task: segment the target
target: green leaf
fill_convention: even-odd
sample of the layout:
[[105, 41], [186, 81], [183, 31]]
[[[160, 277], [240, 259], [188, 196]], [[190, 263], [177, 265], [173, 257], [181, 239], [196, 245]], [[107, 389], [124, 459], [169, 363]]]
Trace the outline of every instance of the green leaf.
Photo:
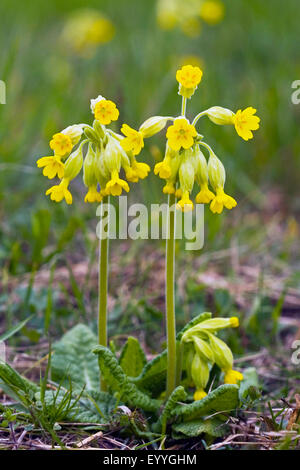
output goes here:
[[243, 371], [243, 379], [240, 385], [239, 392], [240, 399], [244, 399], [250, 396], [250, 398], [258, 398], [260, 394], [259, 393], [259, 387], [260, 389], [258, 377], [255, 367], [251, 367], [244, 370]]
[[[172, 416], [183, 419], [183, 421], [192, 421], [200, 417], [209, 415], [223, 411], [223, 412], [227, 414], [231, 411], [237, 408], [239, 404], [238, 387], [237, 385], [224, 384], [217, 388], [202, 399], [189, 404], [177, 406], [172, 412]], [[222, 417], [222, 413], [218, 413], [218, 417]]]
[[23, 392], [25, 394], [31, 395], [34, 393], [38, 392], [39, 388], [38, 386], [29, 380], [22, 376], [14, 369], [6, 363], [0, 361], [0, 378], [3, 382], [8, 388], [8, 390], [12, 392], [11, 396], [15, 397], [18, 396], [19, 392]]
[[117, 400], [110, 394], [106, 392], [92, 391], [87, 395], [86, 393], [79, 401], [78, 404], [78, 410], [76, 414], [76, 422], [89, 423], [107, 424], [111, 421], [113, 413], [117, 405]]
[[98, 364], [97, 359], [91, 350], [97, 345], [97, 338], [87, 326], [80, 324], [73, 328], [62, 337], [62, 339], [53, 346], [52, 367], [52, 379], [57, 382], [68, 388], [70, 378], [74, 391], [81, 391], [84, 387], [88, 390], [99, 390], [100, 385]]
[[[165, 390], [166, 386], [167, 353], [166, 349], [161, 354], [157, 356], [146, 364], [142, 372], [133, 382], [142, 390], [149, 392], [152, 396], [157, 397]], [[211, 318], [212, 314], [208, 312], [205, 312], [198, 315], [185, 326], [177, 335], [177, 341], [179, 341], [186, 330], [207, 319]]]
[[216, 418], [212, 418], [207, 420], [201, 419], [181, 423], [177, 424], [173, 424], [172, 429], [174, 431], [173, 436], [174, 438], [181, 439], [185, 436], [188, 437], [197, 437], [204, 433], [208, 434], [214, 437], [220, 437], [226, 434], [227, 428], [227, 424]]
[[6, 332], [1, 336], [0, 337], [0, 341], [5, 341], [11, 337], [20, 330], [32, 319], [33, 315], [23, 321], [19, 323], [15, 326]]
[[165, 390], [166, 384], [167, 353], [166, 349], [164, 352], [157, 356], [146, 364], [140, 376], [131, 381], [136, 384], [136, 386], [142, 390], [149, 392], [152, 396], [157, 397]]
[[212, 317], [212, 313], [208, 312], [204, 312], [195, 317], [188, 323], [185, 326], [177, 335], [177, 340], [181, 340], [183, 334], [190, 328]]
[[100, 369], [105, 381], [114, 392], [118, 392], [119, 397], [122, 401], [130, 406], [140, 408], [146, 411], [151, 411], [153, 412], [158, 410], [160, 405], [160, 401], [152, 399], [147, 395], [143, 393], [137, 388], [135, 384], [130, 381], [119, 364], [116, 358], [109, 349], [102, 346], [98, 346], [92, 351], [98, 355]]
[[158, 422], [156, 423], [155, 424], [153, 428], [155, 431], [162, 430], [162, 434], [165, 434], [166, 432], [167, 423], [174, 409], [178, 404], [179, 401], [183, 401], [187, 398], [187, 394], [182, 386], [178, 386], [171, 394], [166, 403]]
[[139, 341], [133, 337], [129, 337], [127, 341], [122, 350], [119, 361], [120, 365], [125, 373], [129, 376], [133, 377], [137, 377], [142, 371], [147, 361], [146, 360], [145, 354], [140, 345]]

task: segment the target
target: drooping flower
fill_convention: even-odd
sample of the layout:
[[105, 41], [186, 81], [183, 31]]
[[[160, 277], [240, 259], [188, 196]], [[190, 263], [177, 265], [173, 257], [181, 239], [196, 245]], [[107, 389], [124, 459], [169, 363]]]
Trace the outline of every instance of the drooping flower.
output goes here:
[[64, 173], [64, 165], [62, 161], [61, 162], [61, 157], [57, 155], [53, 155], [55, 156], [49, 156], [43, 157], [37, 160], [37, 164], [38, 168], [43, 168], [43, 175], [49, 178], [49, 179], [53, 179], [56, 175], [61, 179], [63, 177]]
[[224, 207], [230, 210], [231, 209], [235, 207], [236, 207], [237, 203], [235, 199], [225, 193], [223, 188], [221, 187], [220, 187], [216, 189], [216, 194], [210, 205], [210, 210], [214, 213], [218, 213], [218, 214], [222, 213]]
[[236, 114], [233, 117], [233, 122], [237, 133], [241, 137], [246, 141], [253, 138], [253, 134], [252, 131], [259, 129], [260, 118], [257, 116], [255, 116], [256, 111], [253, 107], [249, 107], [244, 110], [238, 110]]
[[106, 191], [113, 196], [119, 196], [122, 194], [122, 190], [124, 190], [129, 193], [129, 187], [128, 183], [124, 180], [120, 179], [119, 174], [117, 170], [114, 170], [111, 175], [111, 179], [106, 185]]
[[128, 125], [127, 124], [123, 124], [121, 130], [125, 137], [121, 142], [121, 145], [126, 152], [132, 152], [134, 156], [135, 155], [138, 155], [144, 146], [144, 140], [143, 133], [132, 128]]
[[56, 202], [61, 202], [64, 198], [67, 203], [68, 204], [72, 204], [72, 196], [69, 190], [68, 189], [69, 181], [67, 178], [63, 178], [59, 185], [55, 185], [50, 188], [46, 191], [46, 195], [50, 195], [50, 199]]
[[214, 213], [220, 214], [223, 210], [223, 208], [231, 209], [236, 207], [237, 203], [234, 198], [228, 195], [224, 192], [224, 187], [226, 176], [224, 165], [222, 163], [216, 156], [214, 153], [211, 153], [208, 163], [208, 169], [209, 179], [212, 186], [216, 194], [212, 200], [210, 204], [210, 210]]
[[170, 148], [178, 152], [181, 148], [188, 149], [194, 144], [194, 139], [197, 135], [197, 132], [194, 126], [184, 117], [181, 117], [174, 120], [174, 124], [169, 127], [166, 134]]
[[225, 318], [213, 318], [209, 317], [186, 330], [182, 335], [181, 342], [184, 347], [185, 367], [188, 377], [192, 377], [192, 381], [196, 388], [194, 395], [194, 400], [200, 400], [206, 396], [205, 389], [209, 379], [209, 366], [217, 365], [224, 374], [224, 383], [238, 384], [243, 379], [243, 375], [239, 372], [233, 370], [233, 356], [231, 351], [227, 344], [216, 336], [219, 331], [224, 328], [231, 327], [238, 327], [239, 321], [237, 317]]
[[224, 383], [227, 384], [237, 384], [241, 381], [243, 380], [243, 374], [238, 371], [232, 369], [228, 369], [228, 370], [224, 372]]

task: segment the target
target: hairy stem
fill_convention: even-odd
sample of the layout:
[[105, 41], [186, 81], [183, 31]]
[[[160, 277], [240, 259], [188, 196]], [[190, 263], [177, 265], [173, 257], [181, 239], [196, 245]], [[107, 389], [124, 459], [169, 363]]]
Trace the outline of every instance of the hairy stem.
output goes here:
[[[108, 260], [109, 242], [109, 238], [108, 233], [104, 233], [104, 228], [102, 225], [100, 230], [99, 253], [99, 273], [98, 296], [98, 336], [99, 344], [103, 346], [107, 347], [107, 303], [108, 281]], [[105, 196], [102, 201], [102, 206], [106, 205], [108, 213], [108, 221], [109, 219], [109, 196]], [[101, 390], [105, 391], [106, 387], [102, 379], [101, 382]]]
[[168, 195], [168, 225], [166, 245], [166, 314], [167, 336], [167, 383], [166, 398], [168, 398], [174, 389], [176, 382], [176, 335], [175, 312], [174, 278], [175, 256], [175, 212], [174, 208], [175, 202], [175, 194]]

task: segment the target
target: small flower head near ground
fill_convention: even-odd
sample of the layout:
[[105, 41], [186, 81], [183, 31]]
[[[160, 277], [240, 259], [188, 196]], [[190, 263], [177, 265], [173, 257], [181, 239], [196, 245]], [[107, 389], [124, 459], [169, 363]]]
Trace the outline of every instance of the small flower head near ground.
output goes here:
[[243, 375], [240, 371], [233, 370], [233, 356], [231, 351], [225, 342], [220, 339], [217, 335], [219, 331], [225, 328], [236, 328], [240, 325], [237, 317], [229, 318], [211, 318], [203, 321], [185, 331], [181, 339], [181, 342], [184, 348], [185, 366], [189, 383], [195, 386], [194, 400], [200, 400], [207, 395], [205, 389], [207, 385], [211, 368], [215, 364], [220, 368], [223, 373], [225, 384], [239, 384], [243, 379]]

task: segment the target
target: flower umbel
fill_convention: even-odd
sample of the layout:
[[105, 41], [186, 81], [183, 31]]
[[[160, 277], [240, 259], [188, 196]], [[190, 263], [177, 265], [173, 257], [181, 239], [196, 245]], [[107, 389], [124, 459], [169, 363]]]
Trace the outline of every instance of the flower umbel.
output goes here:
[[[237, 316], [229, 318], [211, 318], [201, 321], [184, 332], [181, 341], [184, 348], [185, 358], [185, 366], [188, 377], [191, 377], [192, 381], [196, 385], [196, 390], [194, 394], [194, 400], [200, 400], [206, 396], [205, 390], [209, 377], [209, 368], [216, 364], [224, 373], [224, 383], [238, 384], [243, 378], [243, 374], [232, 369], [233, 363], [233, 358], [231, 350], [224, 341], [220, 340], [217, 336], [218, 331], [224, 328], [231, 327], [237, 327], [239, 323]], [[206, 313], [205, 315], [212, 315]]]
[[119, 113], [116, 104], [100, 95], [91, 101], [91, 109], [95, 117], [93, 126], [86, 124], [75, 124], [67, 127], [62, 131], [54, 135], [49, 145], [54, 151], [54, 155], [40, 158], [37, 162], [37, 166], [43, 169], [43, 174], [50, 179], [58, 176], [60, 183], [49, 188], [46, 193], [53, 201], [58, 202], [65, 200], [68, 204], [72, 204], [72, 196], [68, 188], [71, 181], [76, 178], [83, 167], [83, 181], [87, 189], [84, 199], [86, 203], [100, 203], [103, 197], [108, 195], [117, 196], [121, 195], [123, 190], [128, 192], [130, 188], [126, 180], [122, 179], [120, 173], [123, 169], [129, 182], [136, 182], [147, 177], [150, 167], [145, 163], [136, 161], [135, 154], [139, 153], [144, 144], [143, 141], [144, 135], [152, 135], [164, 127], [169, 118], [155, 117], [145, 121], [141, 131], [136, 131], [125, 124], [121, 130], [128, 135], [128, 139], [110, 129], [105, 128], [108, 124], [118, 119]]

